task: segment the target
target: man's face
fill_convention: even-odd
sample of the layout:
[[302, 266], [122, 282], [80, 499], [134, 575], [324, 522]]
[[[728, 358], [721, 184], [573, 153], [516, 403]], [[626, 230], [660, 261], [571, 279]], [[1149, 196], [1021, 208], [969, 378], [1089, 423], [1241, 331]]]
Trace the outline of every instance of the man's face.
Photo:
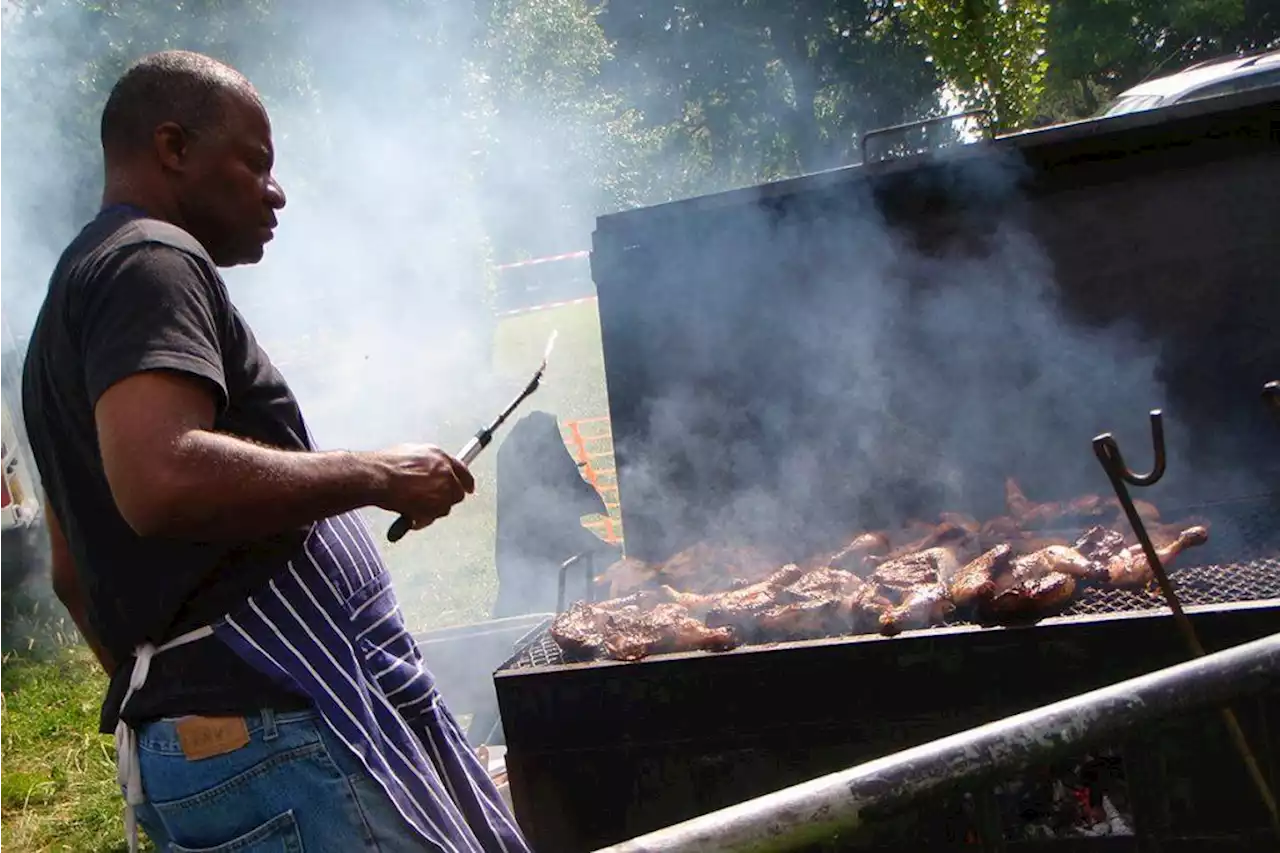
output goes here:
[[224, 97], [223, 121], [218, 131], [200, 134], [191, 138], [184, 169], [178, 179], [178, 201], [185, 226], [205, 247], [217, 265], [223, 267], [257, 262], [263, 257], [265, 243], [271, 239], [277, 222], [276, 211], [285, 205], [285, 194], [270, 173], [275, 160], [269, 121], [263, 107], [252, 98], [229, 92]]

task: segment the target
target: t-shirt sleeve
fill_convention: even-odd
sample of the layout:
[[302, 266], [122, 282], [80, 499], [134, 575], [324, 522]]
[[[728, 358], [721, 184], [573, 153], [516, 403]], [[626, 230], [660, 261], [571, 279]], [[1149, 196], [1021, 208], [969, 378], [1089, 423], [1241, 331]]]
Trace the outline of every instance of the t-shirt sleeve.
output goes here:
[[152, 370], [175, 370], [206, 380], [217, 394], [219, 411], [227, 404], [227, 390], [218, 318], [226, 311], [225, 294], [216, 278], [188, 253], [163, 244], [147, 243], [115, 252], [96, 277], [86, 283], [81, 308], [81, 341], [90, 406], [94, 406], [108, 388], [135, 373]]

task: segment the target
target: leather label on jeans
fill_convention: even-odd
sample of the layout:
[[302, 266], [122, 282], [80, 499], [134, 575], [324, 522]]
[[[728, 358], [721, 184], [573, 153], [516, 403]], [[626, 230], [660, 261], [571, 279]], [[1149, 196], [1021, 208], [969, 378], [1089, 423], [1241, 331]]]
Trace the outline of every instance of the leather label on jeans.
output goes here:
[[246, 722], [243, 717], [205, 717], [194, 716], [183, 718], [177, 722], [175, 727], [184, 756], [191, 761], [201, 760], [235, 751], [249, 743], [249, 736]]

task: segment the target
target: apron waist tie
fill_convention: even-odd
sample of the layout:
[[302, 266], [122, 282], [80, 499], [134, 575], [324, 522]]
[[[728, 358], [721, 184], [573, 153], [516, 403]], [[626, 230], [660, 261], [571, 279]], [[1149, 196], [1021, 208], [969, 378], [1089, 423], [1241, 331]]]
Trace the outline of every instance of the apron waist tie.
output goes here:
[[135, 657], [129, 685], [119, 708], [119, 717], [115, 731], [115, 741], [117, 761], [117, 780], [124, 790], [126, 802], [124, 816], [124, 822], [130, 853], [136, 853], [138, 841], [135, 807], [144, 802], [135, 733], [123, 720], [125, 709], [130, 699], [146, 683], [152, 658], [158, 653], [213, 635], [213, 626], [204, 626], [183, 634], [159, 646], [147, 643], [138, 646], [135, 650]]

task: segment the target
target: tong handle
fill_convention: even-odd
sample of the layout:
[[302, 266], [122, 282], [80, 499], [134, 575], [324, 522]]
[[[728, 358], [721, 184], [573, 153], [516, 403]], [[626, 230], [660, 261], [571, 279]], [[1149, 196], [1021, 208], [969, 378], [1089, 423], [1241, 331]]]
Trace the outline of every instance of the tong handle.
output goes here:
[[[480, 451], [490, 443], [493, 434], [490, 429], [483, 429], [470, 439], [457, 456], [459, 460], [468, 465], [479, 455]], [[397, 542], [405, 536], [412, 528], [412, 522], [407, 516], [401, 515], [391, 526], [387, 535], [390, 542]]]

